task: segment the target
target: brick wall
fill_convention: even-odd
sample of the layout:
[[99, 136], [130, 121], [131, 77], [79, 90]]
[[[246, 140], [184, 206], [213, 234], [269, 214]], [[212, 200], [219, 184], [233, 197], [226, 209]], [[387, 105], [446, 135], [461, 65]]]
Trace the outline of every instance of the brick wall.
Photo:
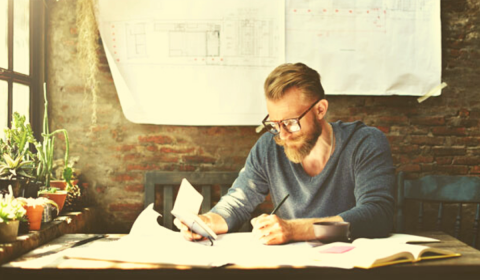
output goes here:
[[[241, 169], [250, 149], [259, 137], [252, 127], [199, 127], [147, 125], [130, 123], [123, 115], [103, 49], [98, 52], [102, 64], [99, 76], [98, 117], [97, 125], [91, 126], [91, 97], [83, 93], [83, 83], [78, 74], [78, 60], [76, 56], [77, 32], [75, 24], [75, 1], [56, 1], [48, 0], [48, 82], [52, 128], [67, 128], [71, 142], [70, 155], [77, 159], [76, 165], [82, 172], [82, 182], [86, 184], [89, 195], [100, 208], [105, 228], [100, 230], [112, 232], [126, 232], [143, 207], [143, 173], [148, 170], [183, 171], [237, 171]], [[330, 106], [329, 120], [334, 121], [339, 119], [346, 121], [360, 120], [381, 130], [388, 136], [397, 170], [408, 171], [410, 177], [436, 173], [480, 175], [480, 131], [479, 127], [480, 113], [480, 68], [480, 1], [443, 0], [442, 7], [443, 80], [448, 84], [440, 97], [431, 98], [420, 104], [412, 97], [329, 96]], [[63, 154], [63, 143], [57, 141], [56, 157], [61, 158]]]

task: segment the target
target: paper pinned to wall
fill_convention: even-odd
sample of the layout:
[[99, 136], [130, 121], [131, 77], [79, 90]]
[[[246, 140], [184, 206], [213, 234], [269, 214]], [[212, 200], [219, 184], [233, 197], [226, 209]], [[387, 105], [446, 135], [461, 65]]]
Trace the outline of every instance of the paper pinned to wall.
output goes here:
[[[275, 67], [285, 62], [302, 62], [319, 71], [327, 95], [374, 95], [378, 96], [399, 95], [422, 96], [441, 83], [441, 38], [440, 1], [435, 0], [240, 0], [99, 0], [98, 21], [102, 39], [124, 114], [131, 122], [142, 123], [180, 125], [258, 125], [267, 113], [263, 92], [263, 81]], [[441, 89], [432, 95], [441, 95]]]
[[183, 0], [179, 1], [163, 0], [99, 0], [98, 24], [116, 87], [125, 116], [132, 122], [143, 123], [185, 125], [257, 125], [266, 114], [266, 107], [263, 95], [263, 83], [265, 78], [273, 68], [285, 61], [284, 23], [284, 1], [258, 0]]
[[[441, 83], [441, 37], [440, 0], [321, 0], [317, 1], [301, 0], [287, 0], [286, 9], [286, 48], [287, 62], [303, 61], [321, 73], [323, 85], [327, 94], [370, 95], [399, 95], [422, 96]], [[440, 90], [433, 95], [441, 95]]]

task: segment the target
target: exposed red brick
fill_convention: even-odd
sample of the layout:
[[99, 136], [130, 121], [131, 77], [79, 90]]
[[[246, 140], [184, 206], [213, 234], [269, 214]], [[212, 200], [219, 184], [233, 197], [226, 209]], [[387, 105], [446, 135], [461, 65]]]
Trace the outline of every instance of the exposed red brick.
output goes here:
[[475, 174], [480, 174], [480, 166], [474, 166], [470, 168], [470, 173]]
[[454, 157], [448, 156], [445, 156], [441, 157], [436, 157], [435, 160], [437, 164], [442, 165], [448, 165], [452, 164], [453, 158]]
[[111, 180], [116, 182], [129, 181], [133, 181], [137, 179], [136, 176], [132, 176], [127, 174], [120, 174], [122, 175], [118, 175], [112, 178]]
[[413, 124], [419, 125], [436, 126], [444, 125], [445, 123], [445, 118], [442, 116], [422, 116], [424, 117], [419, 117], [411, 119], [410, 122]]
[[398, 154], [419, 152], [420, 150], [418, 145], [410, 145], [408, 146], [395, 146], [391, 147], [391, 152], [394, 154]]
[[138, 192], [143, 193], [144, 191], [144, 185], [140, 184], [137, 184], [133, 185], [128, 185], [125, 187], [125, 191], [130, 192]]
[[410, 143], [414, 144], [423, 145], [440, 145], [444, 144], [445, 140], [444, 137], [433, 137], [421, 135], [412, 135], [410, 138]]
[[123, 158], [124, 161], [134, 161], [138, 159], [139, 159], [139, 155], [137, 154], [126, 154], [128, 155], [124, 155]]
[[138, 217], [141, 212], [142, 211], [131, 211], [127, 212], [121, 212], [116, 214], [117, 218], [122, 221], [125, 222], [133, 223]]
[[462, 157], [455, 157], [453, 160], [453, 164], [458, 165], [480, 165], [480, 157], [464, 156], [460, 156]]
[[179, 167], [179, 171], [195, 171], [196, 169], [197, 168], [191, 165], [182, 165], [180, 166]]
[[389, 133], [390, 131], [390, 127], [386, 126], [376, 126], [376, 128], [383, 132], [385, 134]]
[[106, 125], [96, 125], [92, 127], [91, 126], [91, 131], [94, 132], [96, 132], [108, 130], [108, 126]]
[[442, 166], [437, 166], [436, 170], [443, 173], [453, 175], [464, 175], [468, 174], [469, 168], [468, 166], [452, 165], [440, 165]]
[[131, 164], [133, 165], [128, 165], [127, 168], [128, 171], [141, 170], [157, 170], [158, 168], [158, 166], [157, 165], [147, 164]]
[[147, 161], [154, 162], [172, 163], [175, 163], [179, 162], [180, 158], [178, 156], [166, 155], [160, 155], [162, 154], [149, 158], [149, 160]]
[[382, 126], [389, 125], [404, 124], [408, 122], [408, 118], [405, 116], [379, 116], [379, 117], [375, 119], [376, 126], [378, 127], [378, 125]]
[[418, 164], [408, 164], [406, 165], [398, 166], [397, 171], [412, 172], [417, 172], [421, 171], [421, 166]]
[[434, 157], [432, 156], [418, 156], [414, 158], [410, 161], [413, 163], [432, 163], [434, 161]]
[[466, 154], [466, 150], [465, 148], [453, 147], [433, 147], [432, 150], [433, 154], [439, 156], [443, 156], [450, 155], [454, 156], [455, 155], [462, 155]]
[[140, 143], [147, 143], [166, 144], [170, 144], [174, 142], [174, 141], [171, 137], [164, 135], [156, 135], [154, 136], [139, 136], [138, 139]]
[[436, 127], [432, 128], [432, 133], [435, 135], [446, 135], [451, 136], [453, 135], [458, 136], [462, 136], [466, 135], [466, 129], [463, 127]]
[[222, 135], [229, 134], [230, 130], [232, 130], [227, 127], [221, 126], [215, 126], [206, 130], [206, 134], [209, 135]]
[[117, 151], [121, 151], [123, 152], [127, 151], [131, 151], [134, 150], [136, 146], [134, 145], [123, 145], [121, 146], [115, 147], [116, 152]]
[[468, 151], [470, 153], [473, 155], [480, 155], [480, 148], [469, 148]]
[[207, 163], [212, 164], [216, 162], [216, 159], [212, 157], [207, 156], [195, 155], [193, 156], [184, 156], [183, 158], [186, 163]]
[[109, 205], [109, 210], [112, 211], [139, 211], [143, 210], [143, 203], [115, 203]]
[[106, 73], [110, 74], [111, 73], [110, 69], [108, 65], [100, 65], [98, 68], [100, 72]]
[[152, 145], [148, 146], [147, 145], [147, 150], [153, 152], [157, 152], [158, 150], [159, 149], [155, 146]]
[[425, 172], [433, 172], [436, 166], [435, 164], [422, 164], [421, 167], [422, 170], [420, 171]]
[[478, 146], [480, 142], [480, 137], [455, 137], [457, 138], [453, 139], [453, 145], [459, 145], [474, 146]]
[[162, 147], [160, 150], [161, 153], [191, 153], [195, 151], [195, 148], [174, 148]]

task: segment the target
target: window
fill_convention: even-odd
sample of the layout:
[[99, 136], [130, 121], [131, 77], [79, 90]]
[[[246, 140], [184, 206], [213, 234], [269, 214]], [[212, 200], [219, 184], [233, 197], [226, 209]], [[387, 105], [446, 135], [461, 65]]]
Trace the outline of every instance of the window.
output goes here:
[[4, 128], [10, 126], [13, 112], [17, 112], [27, 117], [31, 124], [37, 137], [41, 132], [42, 88], [44, 77], [44, 29], [44, 1], [36, 0], [0, 0], [0, 131], [0, 138], [4, 137]]

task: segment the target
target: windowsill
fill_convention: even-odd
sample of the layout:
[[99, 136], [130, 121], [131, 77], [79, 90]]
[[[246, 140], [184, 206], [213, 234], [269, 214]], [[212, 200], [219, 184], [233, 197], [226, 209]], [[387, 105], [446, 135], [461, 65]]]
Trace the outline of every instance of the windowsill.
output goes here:
[[0, 244], [0, 265], [8, 262], [62, 235], [68, 233], [88, 233], [93, 232], [97, 216], [96, 210], [94, 207], [85, 208], [80, 211], [63, 213], [52, 221], [48, 223], [42, 224], [40, 231], [31, 231], [26, 234], [20, 235], [18, 236], [16, 241], [12, 243], [4, 243]]

